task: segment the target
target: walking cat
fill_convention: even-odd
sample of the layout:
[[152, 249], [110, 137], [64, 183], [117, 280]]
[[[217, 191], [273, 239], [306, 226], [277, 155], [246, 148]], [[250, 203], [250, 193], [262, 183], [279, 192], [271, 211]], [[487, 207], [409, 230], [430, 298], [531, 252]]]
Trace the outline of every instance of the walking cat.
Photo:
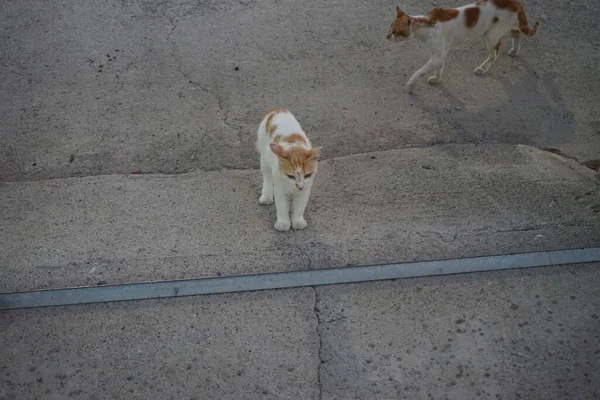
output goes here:
[[[258, 201], [262, 205], [269, 205], [275, 201], [277, 218], [274, 228], [280, 231], [286, 231], [290, 229], [303, 229], [307, 227], [307, 223], [304, 217], [305, 208], [308, 202], [312, 185], [317, 169], [321, 148], [312, 148], [310, 141], [293, 115], [287, 110], [283, 108], [275, 108], [268, 113], [261, 122], [258, 131], [257, 148], [260, 153], [261, 169], [263, 177], [262, 193]], [[290, 223], [289, 208], [289, 202], [290, 198], [292, 202], [292, 214]]]
[[411, 93], [418, 78], [434, 70], [434, 75], [430, 76], [426, 81], [431, 84], [436, 84], [441, 82], [445, 59], [449, 48], [458, 43], [478, 37], [484, 38], [489, 54], [487, 59], [474, 70], [475, 74], [481, 75], [486, 73], [495, 61], [499, 52], [502, 37], [509, 34], [512, 38], [512, 47], [509, 51], [509, 55], [516, 56], [520, 49], [520, 33], [533, 37], [541, 23], [537, 22], [530, 28], [522, 5], [515, 0], [479, 0], [475, 3], [453, 9], [435, 8], [423, 15], [411, 16], [403, 12], [400, 8], [396, 7], [396, 19], [392, 22], [387, 35], [387, 40], [400, 41], [414, 37], [426, 45], [430, 53], [430, 60], [421, 68], [414, 73], [407, 83], [407, 88]]

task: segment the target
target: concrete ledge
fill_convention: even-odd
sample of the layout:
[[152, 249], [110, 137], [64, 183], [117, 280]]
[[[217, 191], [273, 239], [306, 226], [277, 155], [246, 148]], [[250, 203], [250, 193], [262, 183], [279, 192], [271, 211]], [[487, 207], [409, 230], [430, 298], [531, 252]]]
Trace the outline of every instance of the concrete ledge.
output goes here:
[[280, 233], [273, 230], [274, 207], [261, 207], [256, 202], [260, 189], [260, 173], [255, 170], [229, 170], [179, 175], [104, 176], [0, 184], [0, 242], [4, 244], [0, 257], [0, 290], [7, 291], [95, 284], [264, 272], [492, 254], [600, 245], [600, 195], [592, 171], [572, 161], [526, 146], [492, 145], [487, 146], [448, 145], [437, 147], [379, 152], [327, 160], [322, 164], [308, 211], [309, 228], [301, 232]]

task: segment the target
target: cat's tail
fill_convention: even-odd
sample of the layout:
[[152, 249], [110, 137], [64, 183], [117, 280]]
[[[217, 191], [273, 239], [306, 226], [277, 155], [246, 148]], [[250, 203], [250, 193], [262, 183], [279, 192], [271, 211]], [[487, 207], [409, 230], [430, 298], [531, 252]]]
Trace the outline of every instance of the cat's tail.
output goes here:
[[529, 37], [530, 37], [535, 35], [540, 25], [540, 21], [536, 21], [533, 27], [531, 29], [529, 26], [525, 12], [522, 6], [518, 8], [517, 17], [519, 25], [518, 30]]

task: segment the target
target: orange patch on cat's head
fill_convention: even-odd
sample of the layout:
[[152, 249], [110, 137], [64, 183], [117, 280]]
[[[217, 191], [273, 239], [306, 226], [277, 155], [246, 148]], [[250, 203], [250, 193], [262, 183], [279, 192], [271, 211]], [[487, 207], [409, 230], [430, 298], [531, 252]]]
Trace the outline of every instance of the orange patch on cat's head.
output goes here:
[[298, 177], [300, 179], [305, 179], [307, 175], [311, 176], [316, 172], [317, 164], [321, 151], [320, 147], [317, 148], [307, 149], [301, 146], [292, 146], [287, 149], [276, 143], [271, 143], [270, 147], [273, 153], [278, 157], [279, 169], [285, 175]]
[[410, 16], [406, 14], [398, 7], [396, 7], [396, 19], [392, 22], [388, 31], [387, 38], [388, 40], [394, 38], [396, 39], [409, 38], [411, 33], [411, 27], [413, 20]]

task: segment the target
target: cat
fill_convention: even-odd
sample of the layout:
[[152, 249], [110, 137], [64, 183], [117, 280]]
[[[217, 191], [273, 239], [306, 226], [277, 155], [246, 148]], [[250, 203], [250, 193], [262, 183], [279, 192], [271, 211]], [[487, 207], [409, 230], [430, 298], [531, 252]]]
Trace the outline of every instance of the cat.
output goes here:
[[387, 40], [398, 41], [406, 40], [413, 37], [425, 43], [430, 53], [430, 60], [421, 68], [414, 73], [407, 83], [407, 89], [412, 93], [417, 80], [421, 76], [433, 70], [435, 74], [426, 79], [429, 84], [436, 84], [441, 82], [445, 59], [449, 48], [459, 42], [477, 37], [484, 37], [489, 54], [487, 59], [473, 71], [478, 75], [485, 74], [496, 60], [499, 52], [502, 37], [509, 34], [512, 38], [512, 47], [509, 51], [509, 55], [516, 56], [520, 50], [520, 34], [531, 36], [535, 35], [540, 25], [539, 21], [530, 29], [522, 4], [514, 0], [479, 0], [475, 3], [453, 9], [435, 8], [423, 15], [411, 16], [403, 12], [400, 8], [396, 6], [396, 19], [392, 22], [387, 35]]
[[[277, 218], [274, 228], [279, 231], [287, 231], [291, 228], [297, 230], [306, 228], [308, 224], [304, 218], [304, 212], [309, 199], [311, 189], [317, 170], [317, 166], [321, 151], [321, 147], [313, 148], [310, 141], [293, 115], [286, 108], [275, 108], [268, 112], [260, 124], [258, 131], [256, 145], [260, 155], [260, 162], [263, 179], [262, 193], [258, 201], [262, 205], [269, 205], [275, 201]], [[289, 213], [289, 201], [291, 197], [292, 203], [291, 223]]]

